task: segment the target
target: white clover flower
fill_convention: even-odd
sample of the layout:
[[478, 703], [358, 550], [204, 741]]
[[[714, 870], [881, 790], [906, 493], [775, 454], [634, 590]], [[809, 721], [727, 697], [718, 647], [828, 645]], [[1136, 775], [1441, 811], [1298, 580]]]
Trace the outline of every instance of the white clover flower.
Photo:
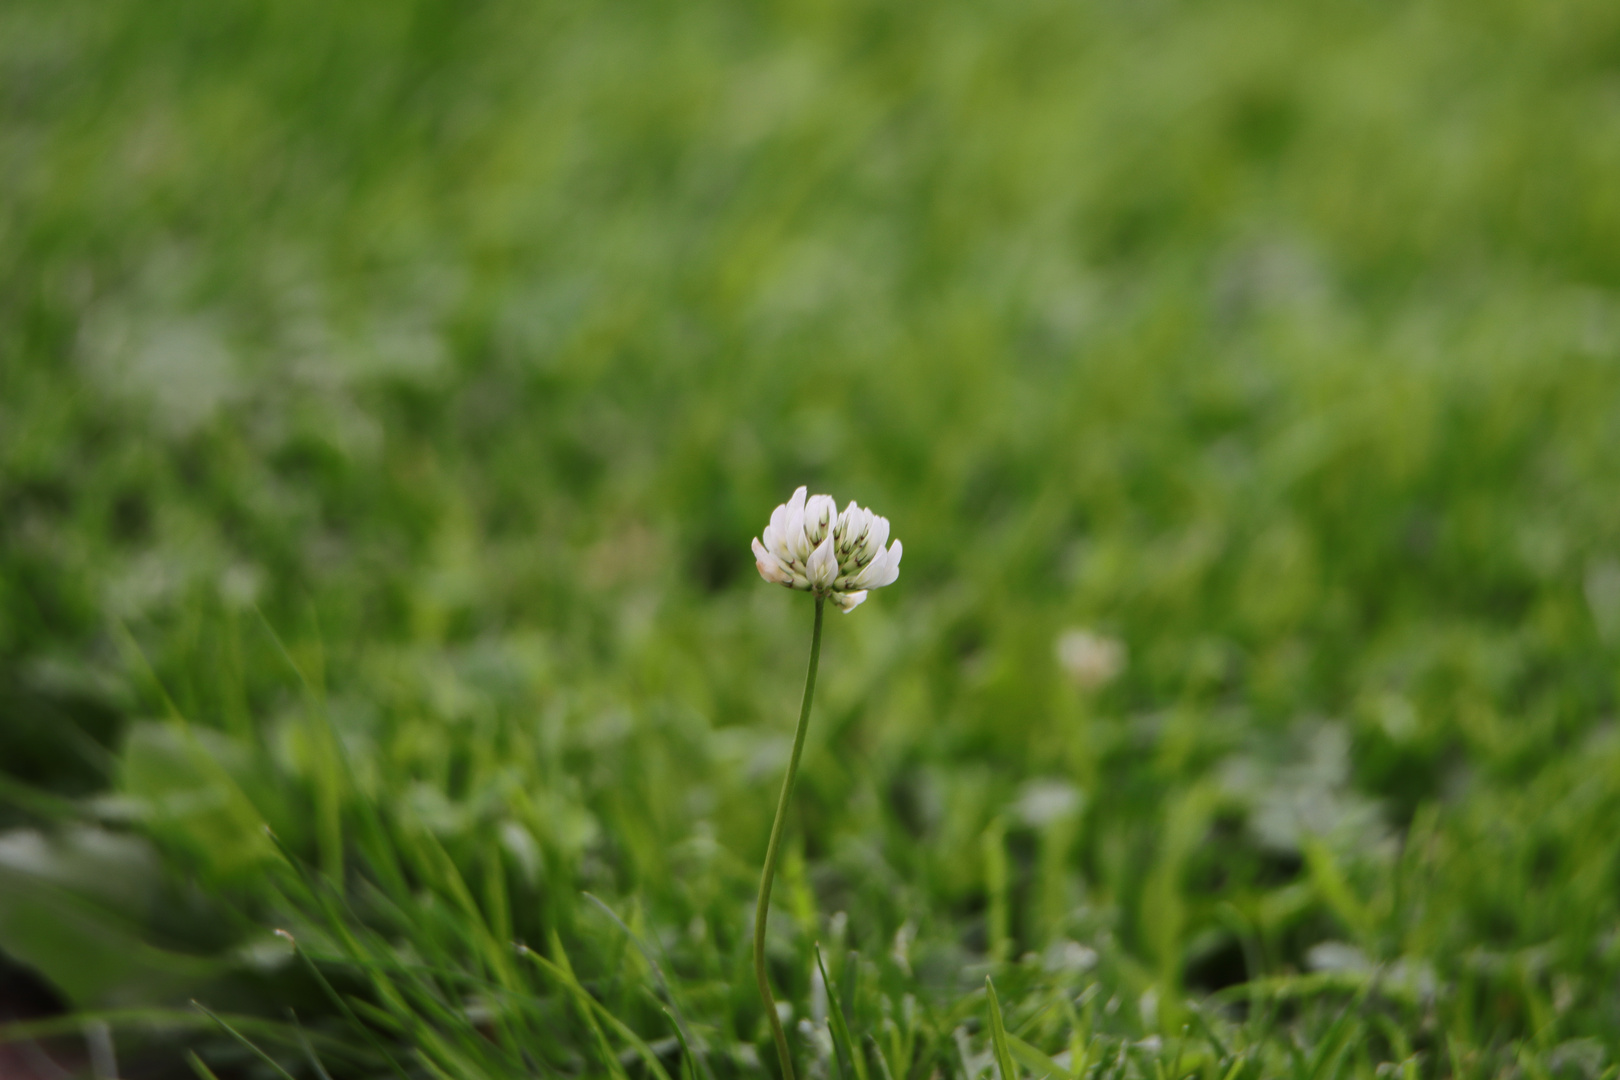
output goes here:
[[904, 548], [898, 538], [886, 549], [890, 528], [888, 520], [853, 502], [840, 514], [831, 495], [807, 496], [807, 487], [799, 487], [788, 502], [775, 508], [761, 538], [751, 541], [758, 569], [764, 580], [829, 598], [846, 614], [865, 601], [868, 591], [895, 582]]
[[1114, 680], [1125, 668], [1127, 661], [1127, 651], [1124, 643], [1118, 639], [1079, 628], [1071, 628], [1060, 635], [1055, 644], [1055, 654], [1060, 665], [1082, 689], [1094, 690]]

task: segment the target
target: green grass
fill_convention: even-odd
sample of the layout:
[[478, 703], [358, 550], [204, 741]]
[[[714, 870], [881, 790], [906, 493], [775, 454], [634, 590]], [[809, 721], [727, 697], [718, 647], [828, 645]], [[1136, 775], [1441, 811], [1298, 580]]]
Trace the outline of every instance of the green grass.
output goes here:
[[[804, 1074], [817, 1080], [1361, 1077], [1612, 1077], [1620, 1058], [1620, 214], [1620, 7], [1607, 0], [1260, 0], [616, 5], [13, 0], [0, 16], [0, 985], [49, 985], [57, 1011], [2, 1030], [73, 1055], [84, 1014], [105, 1018], [130, 1076], [718, 1079], [775, 1073], [750, 964], [751, 907], [808, 651], [811, 601], [758, 581], [747, 543], [799, 482], [886, 513], [907, 553], [899, 583], [828, 623], [819, 689], [770, 924], [770, 967]], [[1117, 637], [1129, 655], [1117, 680], [1082, 688], [1055, 661], [1055, 640], [1073, 626]]]

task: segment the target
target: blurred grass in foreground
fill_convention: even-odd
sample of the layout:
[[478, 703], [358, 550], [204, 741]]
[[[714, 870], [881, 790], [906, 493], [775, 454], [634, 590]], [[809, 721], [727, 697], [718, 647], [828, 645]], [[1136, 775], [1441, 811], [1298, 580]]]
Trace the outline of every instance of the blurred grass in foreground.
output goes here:
[[[178, 1074], [188, 1045], [220, 1076], [273, 1076], [268, 1064], [185, 1002], [195, 997], [290, 1070], [347, 1074], [753, 1076], [770, 1046], [748, 972], [748, 912], [801, 676], [810, 607], [756, 581], [746, 543], [797, 482], [881, 509], [907, 544], [901, 582], [829, 628], [822, 682], [773, 929], [775, 977], [812, 1076], [888, 1080], [1018, 1069], [1115, 1077], [1404, 1076], [1612, 1076], [1620, 1027], [1620, 739], [1613, 722], [1620, 600], [1620, 7], [1606, 0], [902, 4], [104, 3], [16, 0], [0, 11], [0, 515], [0, 938], [8, 1013], [103, 1013], [131, 1074]], [[1088, 690], [1059, 668], [1053, 642], [1074, 625], [1125, 643], [1123, 674]], [[78, 1033], [82, 1019], [45, 1018], [11, 1036]]]

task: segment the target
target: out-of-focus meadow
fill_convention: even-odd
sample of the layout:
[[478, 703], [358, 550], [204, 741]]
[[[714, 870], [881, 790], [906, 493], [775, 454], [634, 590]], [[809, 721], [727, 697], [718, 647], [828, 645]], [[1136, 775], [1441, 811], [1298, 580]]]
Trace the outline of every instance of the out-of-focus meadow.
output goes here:
[[[799, 482], [889, 515], [907, 551], [899, 582], [827, 627], [823, 673], [771, 928], [771, 968], [808, 1076], [862, 1080], [944, 1077], [1614, 1077], [1620, 1040], [1620, 192], [1620, 7], [1611, 0], [1096, 0], [603, 3], [13, 0], [0, 8], [0, 1017], [5, 1075], [187, 1076], [300, 1076], [722, 1078], [776, 1074], [749, 964], [750, 907], [803, 678], [812, 602], [759, 581], [747, 544]], [[1011, 1038], [996, 1040], [987, 974]]]

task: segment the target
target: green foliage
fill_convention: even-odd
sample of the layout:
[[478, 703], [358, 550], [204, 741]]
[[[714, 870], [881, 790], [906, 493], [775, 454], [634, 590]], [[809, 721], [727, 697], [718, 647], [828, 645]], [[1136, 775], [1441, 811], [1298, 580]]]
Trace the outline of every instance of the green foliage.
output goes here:
[[[900, 582], [827, 626], [823, 670], [770, 925], [769, 964], [810, 1078], [1048, 1077], [1613, 1076], [1620, 1053], [1620, 742], [1613, 721], [1620, 642], [1620, 7], [1607, 0], [1389, 0], [733, 4], [14, 0], [0, 9], [0, 979], [0, 1007], [25, 969], [79, 1016], [19, 1020], [0, 1038], [64, 1039], [91, 1017], [114, 1026], [121, 1062], [172, 1076], [343, 1076], [730, 1078], [775, 1068], [749, 965], [750, 909], [804, 669], [810, 602], [757, 581], [747, 542], [798, 482], [883, 511], [907, 549]], [[1074, 675], [1054, 649], [1075, 626], [1124, 644], [1119, 673]]]

